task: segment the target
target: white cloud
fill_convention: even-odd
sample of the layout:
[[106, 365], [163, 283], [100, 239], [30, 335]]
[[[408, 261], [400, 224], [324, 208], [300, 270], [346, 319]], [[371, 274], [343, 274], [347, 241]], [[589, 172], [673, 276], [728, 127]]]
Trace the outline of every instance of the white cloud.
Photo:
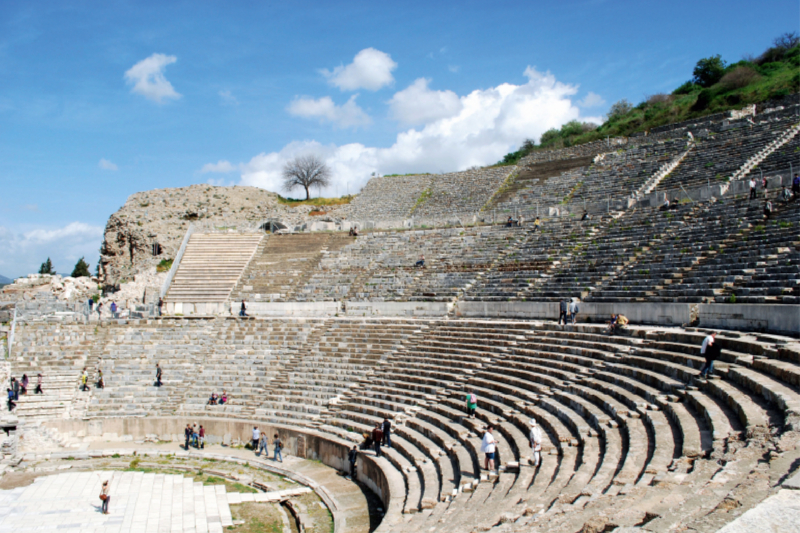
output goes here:
[[102, 158], [101, 158], [97, 166], [101, 169], [107, 170], [116, 171], [118, 170], [118, 166], [112, 162], [106, 159]]
[[221, 160], [216, 163], [209, 163], [204, 165], [200, 171], [202, 173], [229, 173], [234, 171], [237, 167], [228, 161], [224, 160]]
[[329, 83], [345, 91], [364, 89], [375, 91], [394, 82], [391, 72], [397, 67], [397, 63], [393, 61], [389, 55], [372, 47], [359, 51], [354, 58], [353, 62], [345, 66], [339, 66], [330, 71], [324, 68], [320, 72], [328, 79]]
[[601, 106], [607, 102], [599, 95], [595, 93], [590, 91], [583, 99], [578, 101], [577, 104], [582, 107], [587, 108], [591, 108]]
[[139, 94], [158, 103], [162, 103], [166, 99], [178, 99], [182, 96], [175, 91], [172, 85], [164, 76], [163, 72], [166, 66], [176, 62], [177, 57], [155, 53], [149, 57], [137, 63], [125, 73], [125, 78], [128, 84], [133, 85], [131, 92]]
[[364, 126], [371, 123], [371, 119], [368, 115], [355, 101], [358, 95], [354, 94], [343, 106], [337, 106], [329, 96], [316, 99], [305, 97], [296, 98], [289, 105], [287, 110], [291, 115], [307, 118], [319, 118], [321, 122], [328, 121], [342, 128]]
[[429, 79], [419, 78], [407, 88], [396, 93], [388, 103], [390, 107], [390, 114], [394, 119], [407, 124], [425, 124], [437, 120], [454, 116], [461, 112], [463, 105], [457, 94], [452, 91], [435, 91], [428, 88]]
[[458, 73], [460, 69], [460, 66], [456, 65], [450, 65], [449, 64], [448, 69], [451, 73]]
[[[322, 195], [344, 194], [346, 183], [350, 183], [349, 192], [356, 192], [367, 182], [372, 172], [382, 173], [432, 172], [462, 170], [477, 165], [494, 164], [526, 138], [538, 138], [546, 131], [575, 119], [582, 119], [579, 108], [570, 100], [578, 90], [575, 86], [558, 82], [552, 74], [539, 72], [529, 67], [525, 71], [528, 82], [518, 85], [506, 83], [458, 97], [459, 107], [453, 114], [433, 120], [420, 129], [413, 128], [398, 134], [394, 144], [386, 148], [371, 147], [358, 143], [342, 145], [323, 145], [315, 141], [292, 142], [278, 152], [262, 153], [241, 165], [241, 184], [257, 186], [280, 192], [280, 173], [285, 162], [298, 155], [313, 153], [325, 159], [332, 170], [334, 184]], [[409, 115], [426, 116], [430, 102], [422, 101], [423, 110], [412, 110], [408, 102], [405, 111]], [[436, 102], [436, 95], [445, 91], [430, 91], [425, 83], [424, 92], [419, 86], [416, 90]], [[441, 97], [449, 103], [452, 96]]]
[[221, 99], [223, 105], [238, 105], [239, 103], [237, 98], [232, 94], [230, 90], [222, 90], [218, 92]]
[[99, 249], [102, 242], [103, 228], [80, 222], [73, 222], [63, 227], [47, 229], [41, 228], [25, 231], [14, 231], [0, 225], [0, 249], [7, 253], [0, 254], [0, 273], [8, 277], [17, 277], [36, 272], [41, 264], [50, 256], [58, 273], [69, 275], [80, 257], [84, 257], [92, 265], [96, 264], [99, 258]]

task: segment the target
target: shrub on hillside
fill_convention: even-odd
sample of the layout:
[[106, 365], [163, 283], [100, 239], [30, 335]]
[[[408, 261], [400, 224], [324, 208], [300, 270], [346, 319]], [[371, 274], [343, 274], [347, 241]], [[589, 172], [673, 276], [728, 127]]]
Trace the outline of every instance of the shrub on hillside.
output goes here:
[[673, 95], [683, 95], [688, 94], [700, 88], [696, 84], [691, 81], [687, 81], [672, 92]]
[[724, 90], [733, 90], [745, 87], [761, 79], [761, 76], [753, 69], [747, 66], [739, 66], [727, 73], [720, 79], [719, 84]]
[[797, 48], [800, 44], [800, 37], [797, 32], [788, 32], [776, 38], [773, 42], [773, 46], [760, 55], [755, 61], [756, 64], [761, 65], [768, 63], [776, 62], [784, 60], [791, 50]]
[[89, 277], [91, 276], [88, 262], [87, 264], [82, 256], [74, 267], [71, 277], [75, 278], [82, 277]]
[[632, 104], [626, 99], [622, 99], [611, 106], [608, 113], [608, 119], [610, 121], [625, 115], [630, 112], [633, 108]]
[[698, 61], [693, 71], [693, 82], [701, 87], [706, 88], [710, 87], [715, 84], [724, 76], [725, 72], [726, 64], [719, 54]]
[[671, 95], [663, 93], [656, 94], [650, 95], [646, 97], [646, 102], [651, 105], [656, 104], [664, 103], [668, 103], [674, 100], [674, 97]]

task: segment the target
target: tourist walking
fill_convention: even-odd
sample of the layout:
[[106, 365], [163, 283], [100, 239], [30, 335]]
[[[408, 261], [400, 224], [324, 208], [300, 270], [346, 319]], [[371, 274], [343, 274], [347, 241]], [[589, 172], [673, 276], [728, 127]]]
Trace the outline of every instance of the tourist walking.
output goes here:
[[196, 422], [192, 427], [192, 444], [195, 448], [199, 448], [199, 432], [198, 427]]
[[29, 378], [28, 378], [27, 374], [23, 374], [21, 381], [20, 388], [20, 392], [22, 395], [26, 395], [29, 382]]
[[533, 228], [533, 232], [535, 232], [539, 229], [541, 222], [539, 217], [537, 216], [534, 221]]
[[383, 445], [391, 448], [391, 423], [386, 416], [383, 421], [381, 426], [383, 437], [382, 443]]
[[19, 382], [15, 377], [11, 377], [11, 389], [13, 392], [15, 401], [19, 401], [19, 395], [20, 387]]
[[93, 298], [90, 297], [88, 300], [89, 313], [91, 314], [93, 311], [94, 306], [94, 302]]
[[157, 306], [158, 311], [158, 315], [159, 317], [162, 316], [163, 300], [160, 296]]
[[762, 177], [762, 188], [764, 192], [764, 194], [765, 200], [768, 196], [768, 184], [767, 179], [766, 177]]
[[576, 322], [579, 311], [578, 299], [576, 299], [569, 304], [569, 317], [573, 326]]
[[541, 428], [539, 428], [535, 419], [531, 419], [530, 424], [531, 428], [529, 436], [532, 450], [532, 457], [534, 465], [537, 469], [540, 465], [541, 460], [542, 438], [542, 433]]
[[156, 366], [156, 381], [155, 386], [157, 387], [161, 387], [163, 383], [162, 380], [163, 375], [162, 370], [159, 363], [157, 363]]
[[109, 514], [108, 510], [110, 499], [110, 489], [108, 480], [103, 482], [100, 495], [100, 498], [102, 502], [101, 506], [101, 510], [102, 514]]
[[104, 380], [102, 371], [99, 367], [97, 370], [98, 379], [97, 380], [97, 388], [102, 389], [104, 389]]
[[475, 418], [475, 414], [477, 407], [477, 396], [473, 391], [469, 391], [466, 396], [465, 401], [467, 415], [471, 418]]
[[266, 433], [262, 433], [259, 440], [258, 447], [258, 455], [268, 455], [268, 441]]
[[773, 210], [773, 206], [771, 202], [772, 201], [767, 200], [765, 203], [764, 208], [764, 216], [765, 220], [769, 220]]
[[754, 177], [750, 177], [752, 178], [749, 181], [750, 192], [749, 195], [749, 200], [751, 200], [756, 198], [756, 182]]
[[239, 315], [241, 317], [246, 317], [248, 316], [246, 311], [247, 311], [245, 300], [242, 300]]
[[101, 319], [103, 303], [98, 303], [96, 309], [96, 310], [98, 317], [98, 321]]
[[277, 461], [280, 456], [280, 462], [283, 462], [282, 457], [282, 450], [283, 446], [278, 434], [275, 434], [273, 442], [274, 454], [273, 461]]
[[12, 388], [7, 388], [7, 407], [9, 412], [12, 412], [16, 405], [14, 398], [15, 398]]
[[482, 440], [481, 449], [481, 453], [485, 453], [485, 470], [491, 471], [495, 469], [496, 445], [496, 441], [492, 433], [493, 431], [493, 426], [489, 425], [486, 429]]
[[199, 442], [199, 447], [200, 449], [204, 449], [205, 432], [204, 427], [200, 425], [198, 434]]
[[115, 301], [112, 301], [110, 309], [111, 309], [112, 318], [117, 319], [119, 318], [117, 305]]
[[382, 457], [381, 448], [381, 443], [383, 439], [383, 433], [381, 429], [381, 425], [377, 423], [374, 429], [373, 428], [372, 434], [374, 449], [375, 453], [377, 457]]
[[713, 364], [717, 354], [718, 354], [718, 350], [714, 347], [717, 334], [716, 332], [712, 332], [711, 334], [705, 337], [702, 343], [700, 353], [705, 358], [705, 362], [700, 372], [700, 377], [705, 379], [713, 374]]
[[566, 325], [568, 321], [567, 312], [568, 314], [568, 304], [566, 299], [562, 298], [559, 303], [559, 313], [560, 311], [559, 317], [558, 324], [561, 325], [563, 320], [564, 325]]
[[185, 450], [188, 451], [192, 433], [191, 425], [189, 424], [188, 423], [184, 431], [185, 437]]
[[795, 197], [796, 198], [800, 198], [800, 174], [795, 174], [795, 175], [792, 182], [792, 191]]
[[252, 431], [252, 448], [256, 453], [257, 451], [260, 438], [260, 432], [259, 428], [254, 426], [253, 430]]
[[81, 379], [81, 390], [83, 391], [87, 391], [89, 390], [88, 383], [88, 374], [86, 369], [84, 366], [81, 376], [80, 381]]
[[43, 390], [42, 386], [43, 382], [43, 377], [41, 373], [38, 373], [37, 378], [37, 384], [35, 390], [35, 394], [43, 394]]
[[350, 466], [349, 473], [351, 479], [356, 480], [356, 466], [358, 458], [358, 452], [355, 444], [350, 451], [349, 449], [348, 456], [348, 461]]

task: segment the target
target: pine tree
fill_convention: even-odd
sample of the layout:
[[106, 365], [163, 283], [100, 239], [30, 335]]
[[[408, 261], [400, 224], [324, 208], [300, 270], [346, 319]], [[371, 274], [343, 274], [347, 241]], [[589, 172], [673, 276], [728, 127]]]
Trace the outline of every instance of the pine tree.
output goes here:
[[39, 274], [46, 274], [55, 275], [56, 273], [53, 268], [52, 263], [50, 258], [48, 257], [46, 261], [47, 262], [42, 263], [41, 268], [40, 266]]
[[90, 277], [89, 263], [85, 262], [84, 257], [81, 257], [78, 262], [77, 262], [71, 275], [73, 278], [82, 277]]

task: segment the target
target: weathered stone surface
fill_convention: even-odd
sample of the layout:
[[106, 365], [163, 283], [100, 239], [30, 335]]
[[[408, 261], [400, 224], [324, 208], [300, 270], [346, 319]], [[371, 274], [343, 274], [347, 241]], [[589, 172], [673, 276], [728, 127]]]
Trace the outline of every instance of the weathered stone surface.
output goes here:
[[721, 529], [717, 533], [740, 533], [767, 532], [793, 533], [800, 532], [800, 491], [783, 489], [743, 515]]

